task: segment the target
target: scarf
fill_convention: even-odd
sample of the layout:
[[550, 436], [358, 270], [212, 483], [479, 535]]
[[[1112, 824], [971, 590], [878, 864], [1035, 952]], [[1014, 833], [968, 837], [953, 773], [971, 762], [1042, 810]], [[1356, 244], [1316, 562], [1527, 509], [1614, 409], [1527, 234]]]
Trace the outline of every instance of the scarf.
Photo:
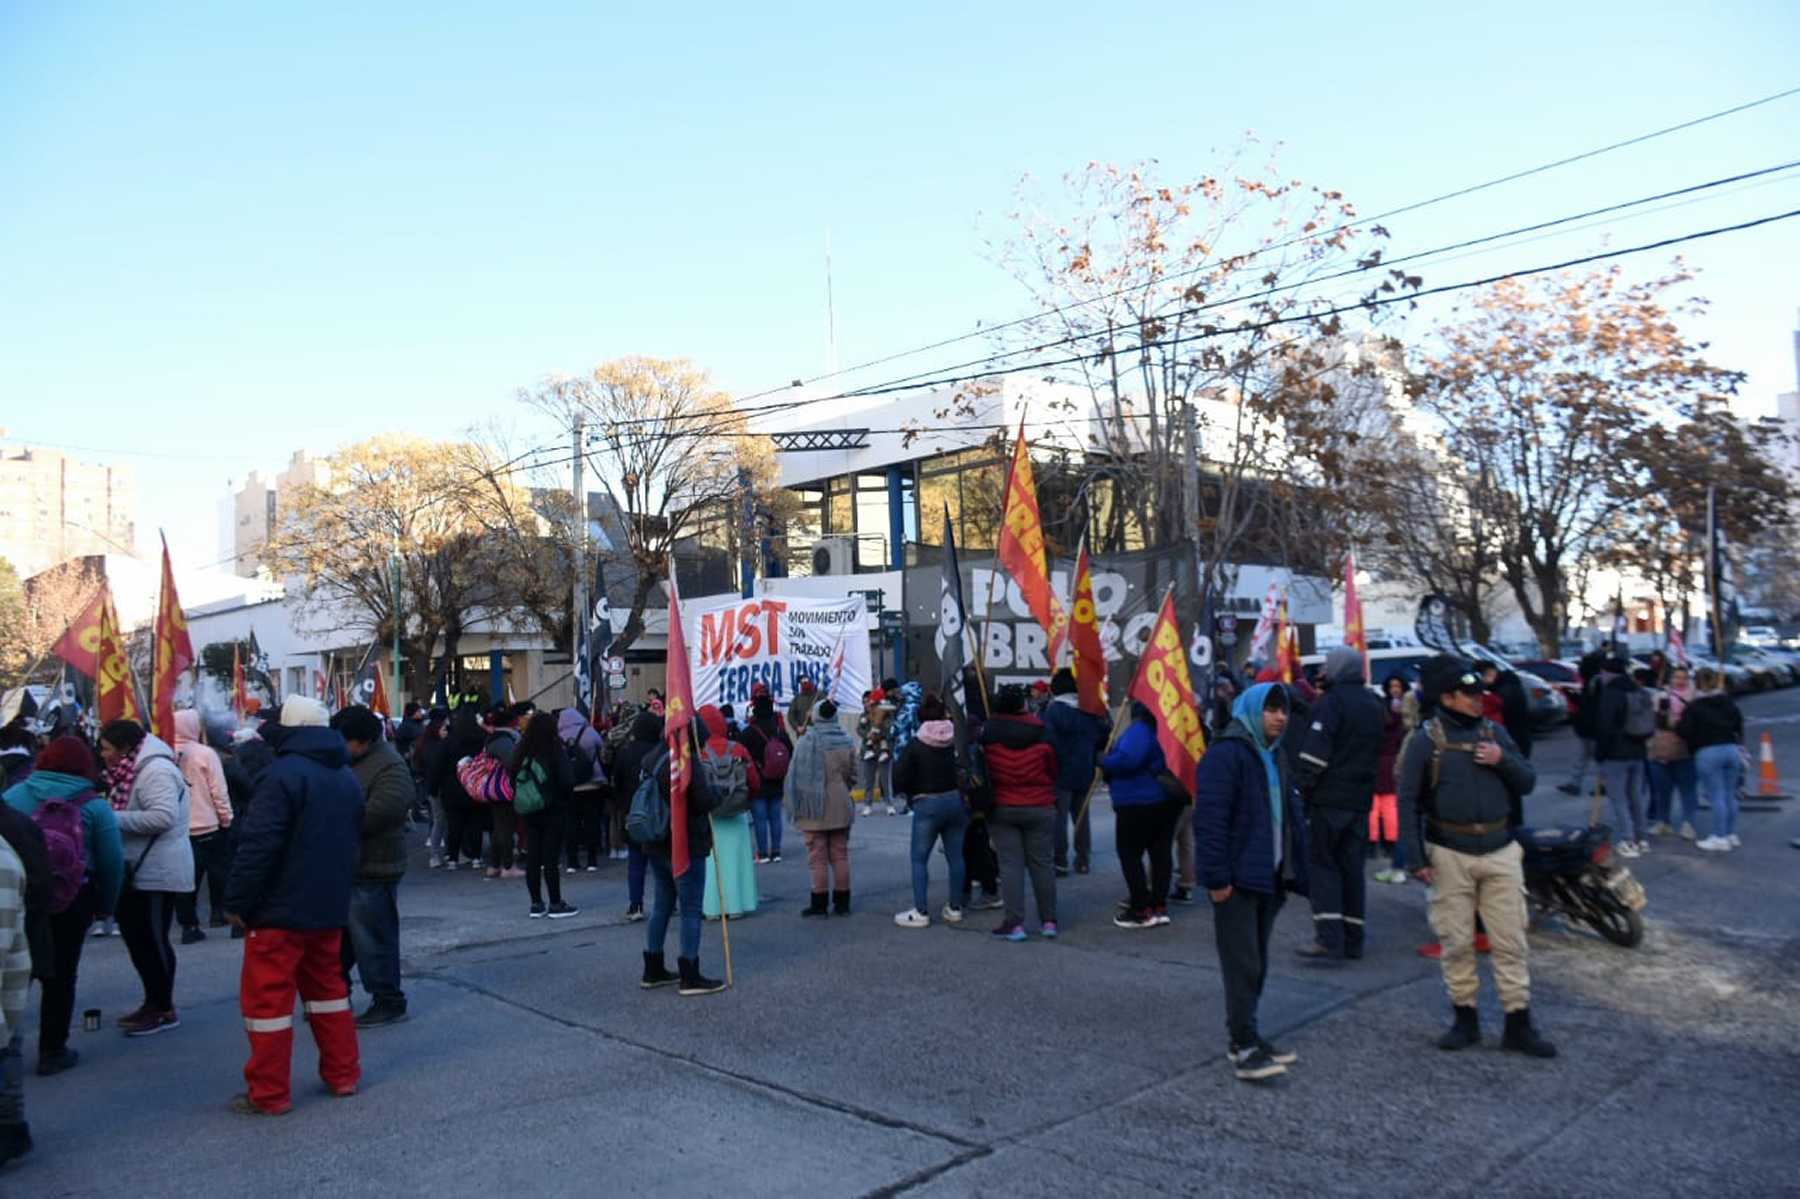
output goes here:
[[847, 732], [834, 720], [810, 725], [795, 745], [784, 787], [784, 797], [790, 819], [797, 821], [822, 819], [825, 815], [828, 787], [826, 772], [826, 756], [829, 751], [842, 748], [854, 751], [855, 745]]
[[1273, 864], [1278, 873], [1282, 862], [1284, 839], [1284, 808], [1279, 766], [1275, 752], [1282, 739], [1266, 742], [1262, 718], [1269, 694], [1279, 686], [1272, 683], [1257, 683], [1239, 697], [1233, 707], [1233, 716], [1247, 731], [1265, 769], [1271, 814], [1273, 850]]
[[138, 763], [138, 752], [122, 755], [116, 764], [104, 770], [103, 777], [109, 802], [115, 811], [127, 811], [134, 784]]

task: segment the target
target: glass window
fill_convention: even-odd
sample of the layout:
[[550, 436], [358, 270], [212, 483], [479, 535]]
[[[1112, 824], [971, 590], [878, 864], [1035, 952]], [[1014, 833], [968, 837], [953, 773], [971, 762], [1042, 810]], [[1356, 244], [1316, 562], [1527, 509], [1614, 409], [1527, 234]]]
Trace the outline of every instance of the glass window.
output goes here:
[[827, 481], [825, 523], [825, 533], [837, 535], [851, 535], [855, 533], [855, 517], [853, 497], [849, 489], [849, 479], [840, 477]]
[[884, 490], [879, 492], [859, 491], [856, 498], [857, 536], [857, 562], [860, 571], [885, 570], [890, 559], [888, 554], [889, 532], [889, 507], [887, 495]]

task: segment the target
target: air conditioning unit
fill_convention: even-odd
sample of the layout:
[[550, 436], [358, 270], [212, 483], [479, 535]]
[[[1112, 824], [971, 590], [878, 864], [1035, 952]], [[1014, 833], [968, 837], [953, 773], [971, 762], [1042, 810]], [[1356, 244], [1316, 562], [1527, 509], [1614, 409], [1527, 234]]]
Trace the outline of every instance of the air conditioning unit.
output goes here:
[[814, 576], [847, 575], [856, 573], [856, 542], [852, 536], [821, 537], [812, 548], [812, 572]]

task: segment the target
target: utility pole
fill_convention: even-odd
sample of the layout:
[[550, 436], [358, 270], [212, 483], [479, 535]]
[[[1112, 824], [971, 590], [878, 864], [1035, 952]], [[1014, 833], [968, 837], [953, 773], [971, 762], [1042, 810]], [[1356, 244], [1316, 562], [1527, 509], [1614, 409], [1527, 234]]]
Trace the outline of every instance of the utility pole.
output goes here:
[[1709, 485], [1707, 491], [1706, 563], [1706, 578], [1714, 660], [1723, 663], [1726, 653], [1721, 595], [1723, 586], [1722, 571], [1716, 504], [1716, 485]]
[[[588, 707], [591, 716], [593, 683], [587, 633], [588, 612], [586, 552], [585, 546], [588, 518], [584, 481], [585, 443], [585, 417], [579, 414], [575, 417], [572, 433], [572, 482], [575, 513], [573, 608], [571, 627], [571, 650], [577, 686], [577, 707]], [[589, 682], [586, 695], [581, 693], [580, 679], [588, 672]]]
[[[1200, 527], [1198, 429], [1196, 405], [1190, 395], [1183, 400], [1185, 442], [1182, 495], [1184, 524], [1193, 549], [1197, 588], [1196, 620], [1205, 620], [1213, 607], [1202, 547]], [[1212, 647], [1202, 696], [1210, 697], [1217, 666], [1219, 648], [1216, 644], [1215, 631], [1210, 628], [1199, 628], [1199, 635], [1207, 638]]]
[[[399, 554], [399, 535], [396, 529], [390, 561], [393, 627], [392, 650], [392, 663], [394, 684], [388, 717], [394, 718], [403, 713], [405, 704], [401, 680], [401, 562]], [[393, 711], [398, 706], [399, 712]]]

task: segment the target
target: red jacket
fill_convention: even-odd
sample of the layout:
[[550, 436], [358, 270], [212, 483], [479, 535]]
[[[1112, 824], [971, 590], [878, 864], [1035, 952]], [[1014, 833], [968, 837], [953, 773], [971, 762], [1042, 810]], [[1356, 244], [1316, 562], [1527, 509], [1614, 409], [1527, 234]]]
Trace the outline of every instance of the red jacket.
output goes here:
[[1046, 736], [1046, 730], [1041, 720], [1031, 715], [996, 715], [986, 722], [980, 739], [997, 806], [1053, 807], [1055, 803], [1055, 782], [1058, 770], [1058, 759]]

